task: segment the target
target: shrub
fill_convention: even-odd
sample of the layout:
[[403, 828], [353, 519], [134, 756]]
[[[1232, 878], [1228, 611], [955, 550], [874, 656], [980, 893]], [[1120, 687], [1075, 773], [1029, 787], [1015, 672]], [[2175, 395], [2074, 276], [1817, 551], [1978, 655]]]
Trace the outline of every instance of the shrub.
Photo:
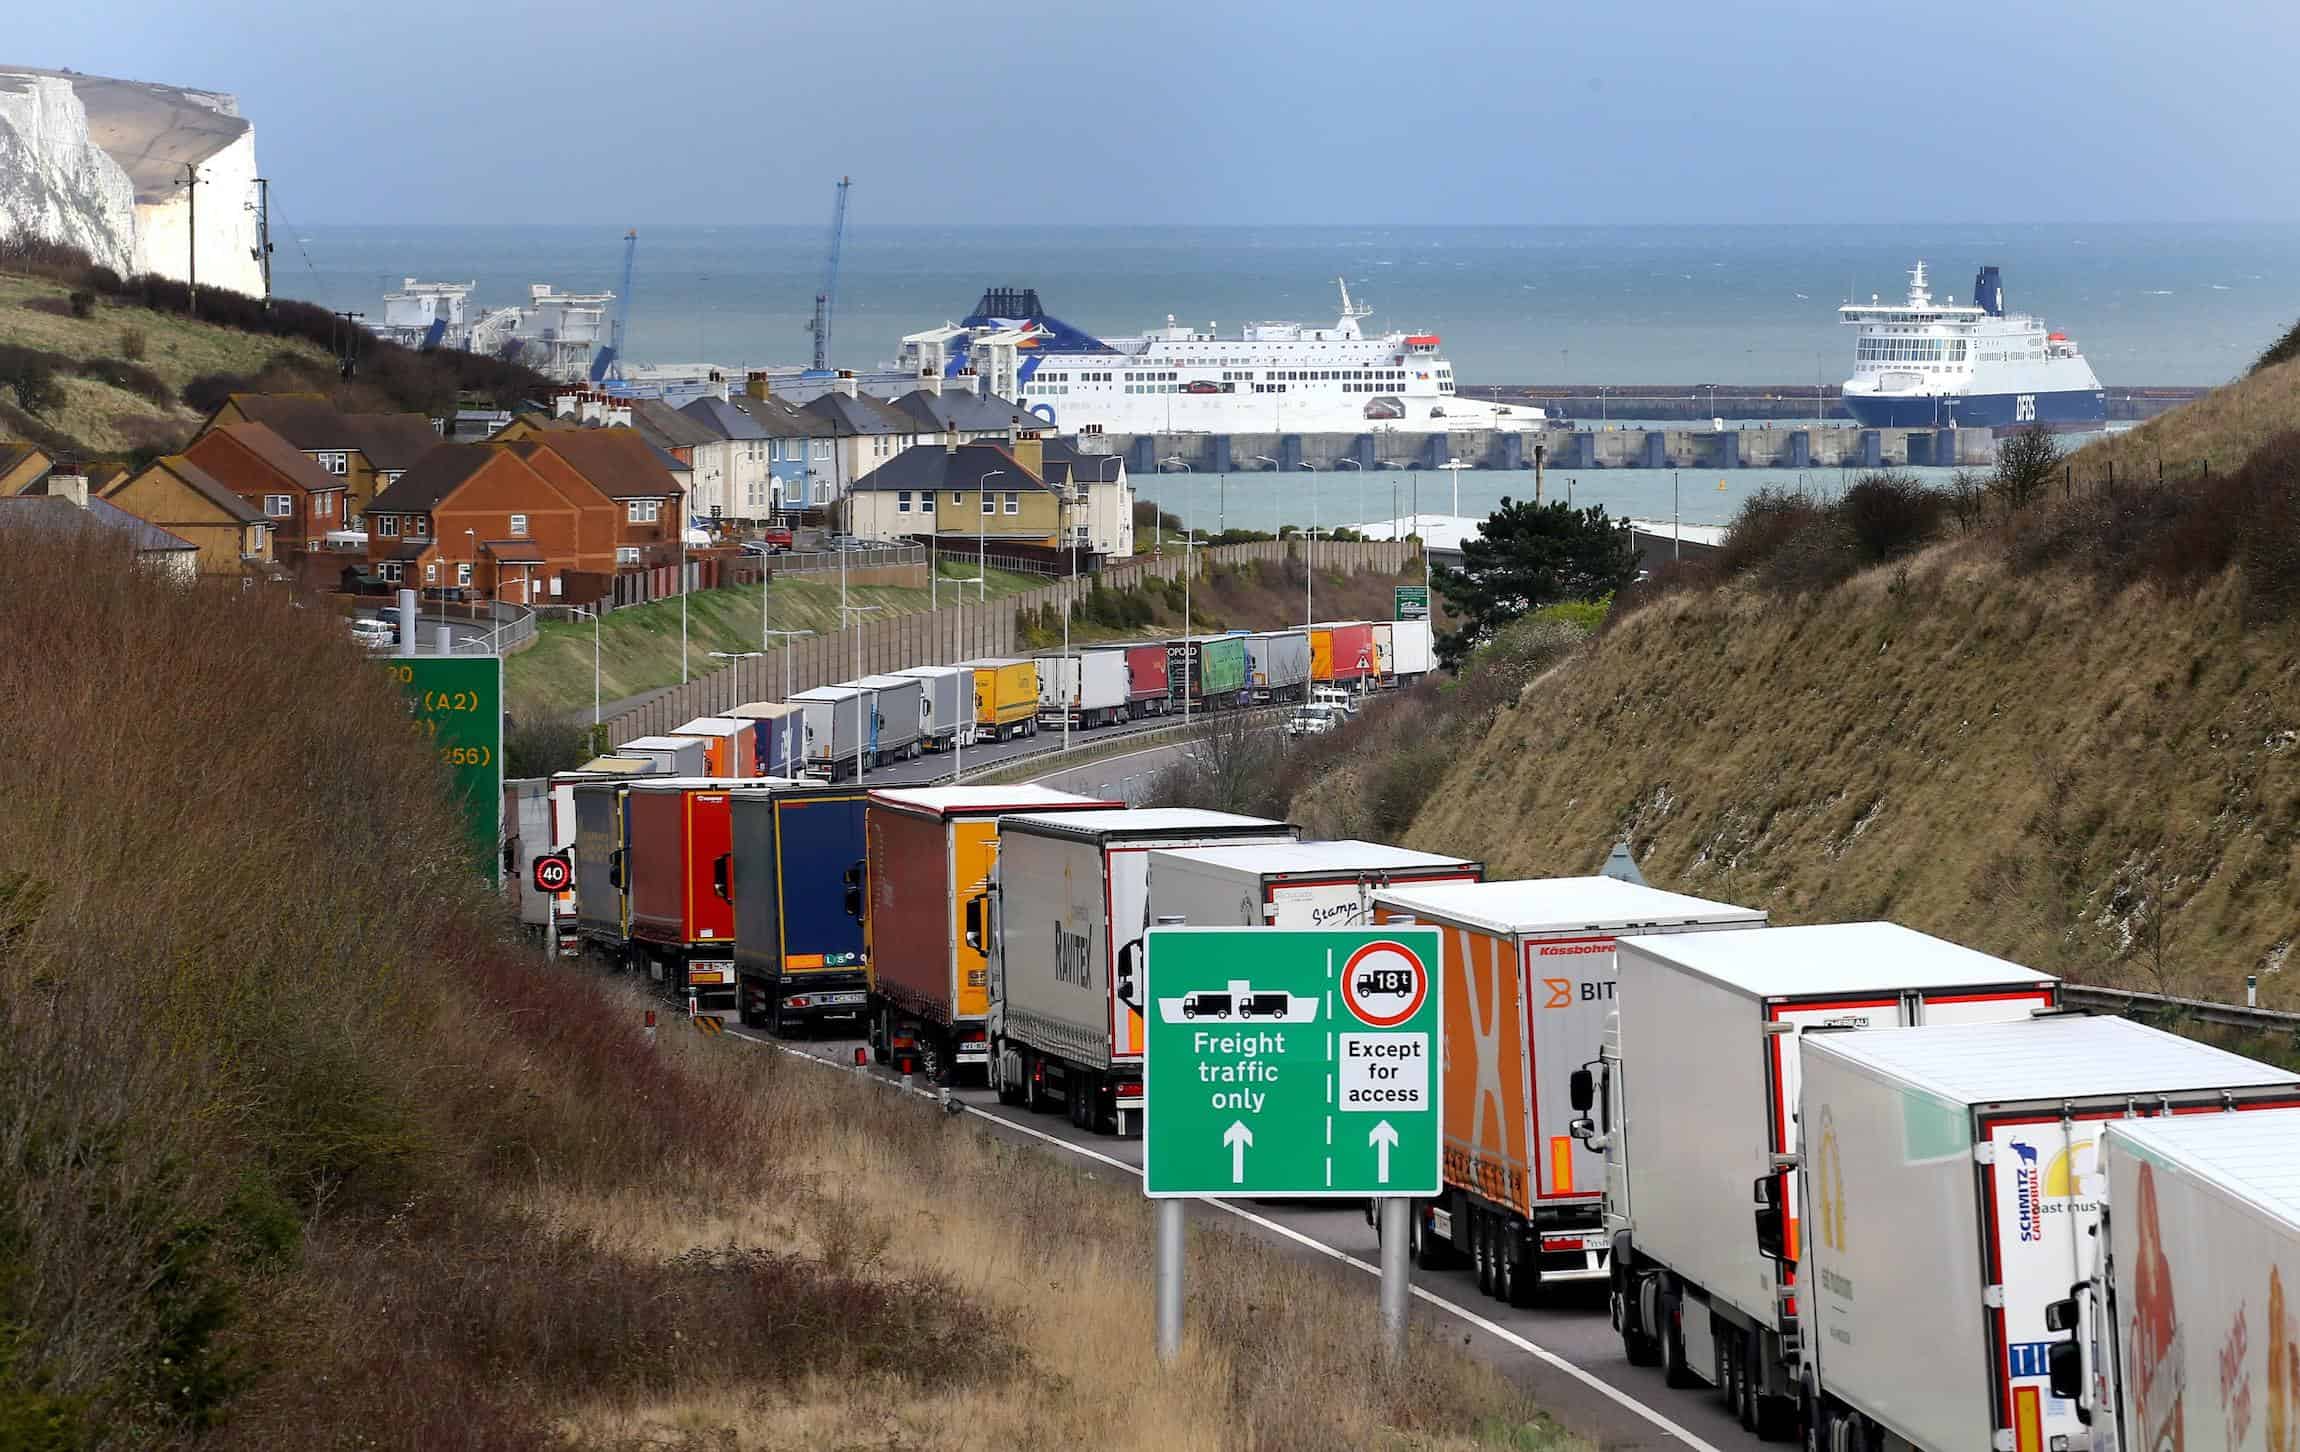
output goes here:
[[1876, 564], [1910, 554], [1931, 540], [1937, 532], [1948, 501], [1912, 475], [1892, 472], [1866, 474], [1848, 488], [1835, 509], [1851, 534], [1861, 564]]
[[86, 319], [93, 316], [97, 297], [92, 291], [76, 290], [69, 294], [68, 301], [72, 316], [79, 319]]
[[0, 357], [0, 379], [12, 392], [19, 407], [28, 413], [36, 415], [46, 414], [61, 406], [64, 401], [64, 394], [53, 367], [45, 358], [29, 350], [6, 350], [11, 356]]
[[186, 406], [201, 414], [209, 414], [222, 405], [232, 393], [252, 390], [256, 381], [246, 375], [225, 373], [199, 375], [188, 381], [180, 391], [180, 398]]
[[2296, 323], [2264, 350], [2248, 371], [2254, 374], [2300, 355], [2300, 321]]
[[579, 768], [591, 758], [589, 721], [572, 715], [553, 715], [534, 718], [514, 718], [507, 723], [504, 735], [504, 773], [507, 778], [539, 777]]
[[1804, 491], [1766, 486], [1749, 497], [1738, 510], [1713, 560], [1720, 575], [1731, 576], [1747, 573], [1767, 563], [1796, 533], [1813, 528], [1825, 518], [1828, 509], [1818, 498]]
[[2008, 512], [2021, 510], [2043, 495], [2061, 469], [2063, 458], [2057, 438], [2049, 431], [2039, 427], [2023, 430], [1999, 441], [1996, 466], [1990, 487]]
[[81, 375], [136, 394], [155, 404], [166, 406], [174, 401], [175, 393], [156, 373], [145, 367], [118, 359], [96, 358], [85, 361], [78, 366]]
[[148, 336], [144, 328], [132, 326], [121, 329], [118, 345], [121, 356], [129, 361], [140, 362], [145, 358], [148, 345]]

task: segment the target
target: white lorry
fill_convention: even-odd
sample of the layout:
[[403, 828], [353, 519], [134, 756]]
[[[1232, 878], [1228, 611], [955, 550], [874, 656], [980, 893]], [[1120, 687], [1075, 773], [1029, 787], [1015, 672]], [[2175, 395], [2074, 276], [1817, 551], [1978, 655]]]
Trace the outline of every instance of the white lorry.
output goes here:
[[[1807, 1037], [1799, 1097], [1805, 1136], [1793, 1170], [1807, 1213], [1791, 1228], [1780, 1174], [1756, 1182], [1757, 1223], [1742, 1234], [1796, 1269], [1794, 1337], [1810, 1446], [2047, 1452], [2084, 1445], [2077, 1404], [2052, 1393], [2055, 1308], [2088, 1273], [2102, 1192], [2098, 1150], [2103, 1127], [2135, 1115], [2253, 1120], [2227, 1111], [2290, 1105], [2300, 1098], [2295, 1074], [2123, 1019], [2060, 1015], [2036, 1021]], [[2252, 1443], [2211, 1440], [2212, 1390], [2246, 1354], [2246, 1332], [2218, 1319], [2176, 1329], [2166, 1318], [2150, 1327], [2138, 1364], [2157, 1370], [2167, 1353], [2193, 1360], [2148, 1383], [2159, 1397], [2185, 1379], [2192, 1416], [2186, 1439], [2163, 1435], [2163, 1406], [2152, 1403], [2139, 1436], [2117, 1444], [2150, 1452]], [[2136, 1305], [2164, 1294], [2160, 1235], [2154, 1260], [2126, 1238], [2116, 1249], [2143, 1278]], [[2110, 1186], [2110, 1201], [2137, 1222], [2169, 1223], [2137, 1188], [2127, 1203]], [[2176, 1233], [2212, 1236], [2211, 1218], [2182, 1220]], [[1755, 1379], [1737, 1375], [1728, 1359], [1723, 1381], [1746, 1396]], [[2230, 1241], [2212, 1255], [2243, 1254]]]
[[1152, 921], [1175, 918], [1190, 926], [1264, 925], [1288, 929], [1358, 927], [1372, 923], [1374, 894], [1392, 887], [1442, 883], [1476, 883], [1482, 876], [1482, 863], [1353, 839], [1158, 850], [1150, 854], [1147, 872]]
[[1039, 723], [1042, 728], [1062, 729], [1066, 718], [1071, 729], [1083, 729], [1117, 722], [1128, 717], [1129, 676], [1124, 649], [1087, 649], [1067, 655], [1058, 654], [1038, 657]]
[[2110, 1121], [2100, 1129], [2097, 1182], [2104, 1192], [2088, 1278], [2048, 1312], [2048, 1323], [2071, 1334], [2050, 1347], [2051, 1389], [2090, 1431], [2093, 1452], [2163, 1447], [2198, 1452], [2284, 1452], [2300, 1434], [2300, 1195], [2300, 1113], [2279, 1109], [2239, 1115], [2212, 1113]]
[[[1632, 1363], [1661, 1365], [1673, 1386], [1719, 1381], [1728, 1371], [1747, 1380], [1749, 1419], [1774, 1434], [1795, 1421], [1797, 1385], [1783, 1304], [1790, 1292], [1773, 1259], [1760, 1254], [1742, 1214], [1753, 1183], [1798, 1151], [1797, 1107], [1802, 1036], [1813, 1028], [1852, 1029], [2024, 1019], [2057, 1005], [2056, 979], [1895, 924], [1872, 922], [1618, 939], [1618, 1008], [1597, 1066], [1573, 1074], [1570, 1095], [1582, 1119], [1572, 1132], [1606, 1154], [1605, 1222], [1611, 1241], [1610, 1289], [1614, 1323]], [[1783, 1207], [1794, 1243], [1798, 1210], [1793, 1192]]]
[[969, 922], [969, 934], [987, 930], [996, 946], [989, 964], [989, 1081], [1003, 1101], [1048, 1110], [1059, 1099], [1078, 1127], [1123, 1135], [1140, 1132], [1144, 994], [1143, 936], [1151, 924], [1147, 857], [1158, 848], [1295, 840], [1297, 829], [1285, 823], [1196, 809], [1112, 809], [1008, 816], [999, 820], [1000, 854], [986, 925]]
[[1603, 1220], [1604, 1160], [1572, 1137], [1571, 1076], [1598, 1053], [1614, 1003], [1618, 937], [1764, 928], [1766, 912], [1689, 897], [1606, 876], [1479, 883], [1395, 883], [1374, 895], [1376, 922], [1411, 922], [1440, 928], [1443, 943], [1444, 1007], [1443, 1191], [1414, 1209], [1411, 1250], [1425, 1268], [1439, 1268], [1464, 1255], [1475, 1265], [1480, 1290], [1513, 1305], [1530, 1306], [1561, 1283], [1606, 1279], [1609, 1255]]

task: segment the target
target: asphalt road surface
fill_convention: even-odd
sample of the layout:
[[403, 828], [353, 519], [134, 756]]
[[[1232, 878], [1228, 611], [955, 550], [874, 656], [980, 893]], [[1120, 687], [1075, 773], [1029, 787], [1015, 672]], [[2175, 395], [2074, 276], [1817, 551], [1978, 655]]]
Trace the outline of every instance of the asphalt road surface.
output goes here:
[[[1043, 729], [1035, 736], [964, 747], [963, 751], [925, 754], [918, 759], [867, 770], [861, 778], [866, 787], [924, 786], [949, 782], [960, 765], [969, 781], [997, 767], [1012, 765], [1017, 759], [1060, 749], [1061, 731]], [[1176, 737], [1164, 737], [1164, 754], [1129, 757], [1131, 764], [1124, 773], [1096, 762], [1083, 767], [1053, 772], [1041, 779], [1043, 784], [1066, 790], [1086, 790], [1067, 784], [1074, 778], [1094, 784], [1120, 785], [1127, 773], [1136, 777], [1135, 792], [1148, 790], [1147, 775], [1174, 756]], [[1072, 750], [1119, 742], [1129, 736], [1177, 727], [1181, 718], [1171, 716], [1071, 732]], [[1123, 794], [1113, 790], [1107, 794], [1116, 797]]]

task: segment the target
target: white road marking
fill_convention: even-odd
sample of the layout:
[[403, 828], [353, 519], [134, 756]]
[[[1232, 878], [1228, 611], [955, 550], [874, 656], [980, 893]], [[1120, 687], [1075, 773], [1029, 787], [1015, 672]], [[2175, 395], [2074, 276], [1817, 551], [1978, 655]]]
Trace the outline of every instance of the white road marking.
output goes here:
[[[1724, 1452], [1659, 1411], [1568, 1360], [1513, 1331], [1418, 1284], [1411, 1287], [1414, 1297], [1455, 1317], [1589, 1387], [1696, 1452]], [[1221, 1199], [1200, 1199], [1202, 1203], [1378, 1279], [1380, 1268], [1306, 1234]], [[963, 1112], [1138, 1178], [1142, 1169], [1120, 1159], [960, 1101], [952, 1100]], [[850, 1068], [839, 1061], [730, 1028], [729, 1035], [821, 1065]], [[865, 1072], [860, 1077], [902, 1092], [902, 1084]], [[932, 1100], [940, 1097], [932, 1091], [913, 1087], [908, 1092]]]

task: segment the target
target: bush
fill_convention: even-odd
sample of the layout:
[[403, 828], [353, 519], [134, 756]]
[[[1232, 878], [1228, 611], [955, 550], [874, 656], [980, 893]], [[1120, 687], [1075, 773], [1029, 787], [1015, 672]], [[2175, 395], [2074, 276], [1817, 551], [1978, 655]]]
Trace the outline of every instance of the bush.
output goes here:
[[129, 361], [140, 362], [145, 358], [148, 345], [148, 336], [144, 328], [132, 326], [121, 329], [118, 346], [121, 356]]
[[86, 290], [76, 290], [69, 294], [68, 301], [72, 316], [79, 319], [86, 319], [92, 317], [95, 309], [96, 297], [94, 293]]
[[2248, 372], [2254, 374], [2300, 355], [2300, 321], [2296, 323], [2267, 348], [2252, 365]]
[[1738, 510], [1713, 560], [1720, 575], [1733, 576], [1749, 573], [1768, 563], [1797, 534], [1817, 528], [1827, 517], [1827, 505], [1805, 490], [1766, 486], [1748, 498]]
[[188, 381], [180, 391], [180, 398], [186, 406], [204, 415], [212, 413], [224, 404], [231, 393], [251, 391], [256, 381], [246, 375], [225, 373], [199, 375]]
[[2023, 509], [2043, 495], [2062, 468], [2063, 457], [2056, 437], [2039, 426], [2009, 436], [1999, 441], [1996, 466], [1990, 488], [2009, 513]]
[[558, 715], [529, 719], [515, 718], [508, 723], [504, 735], [504, 775], [512, 779], [548, 776], [556, 772], [578, 769], [595, 754], [591, 750], [591, 729], [588, 720], [571, 715]]
[[1857, 555], [1863, 565], [1888, 561], [1914, 552], [1935, 537], [1947, 505], [1944, 496], [1907, 473], [1884, 472], [1865, 475], [1847, 489], [1836, 510], [1851, 533]]
[[78, 365], [81, 375], [136, 394], [155, 404], [166, 406], [175, 401], [175, 392], [152, 370], [126, 361], [106, 358], [94, 358]]
[[64, 401], [64, 393], [53, 366], [46, 358], [29, 350], [9, 349], [0, 351], [0, 382], [11, 390], [19, 407], [29, 414], [44, 415], [61, 406]]

